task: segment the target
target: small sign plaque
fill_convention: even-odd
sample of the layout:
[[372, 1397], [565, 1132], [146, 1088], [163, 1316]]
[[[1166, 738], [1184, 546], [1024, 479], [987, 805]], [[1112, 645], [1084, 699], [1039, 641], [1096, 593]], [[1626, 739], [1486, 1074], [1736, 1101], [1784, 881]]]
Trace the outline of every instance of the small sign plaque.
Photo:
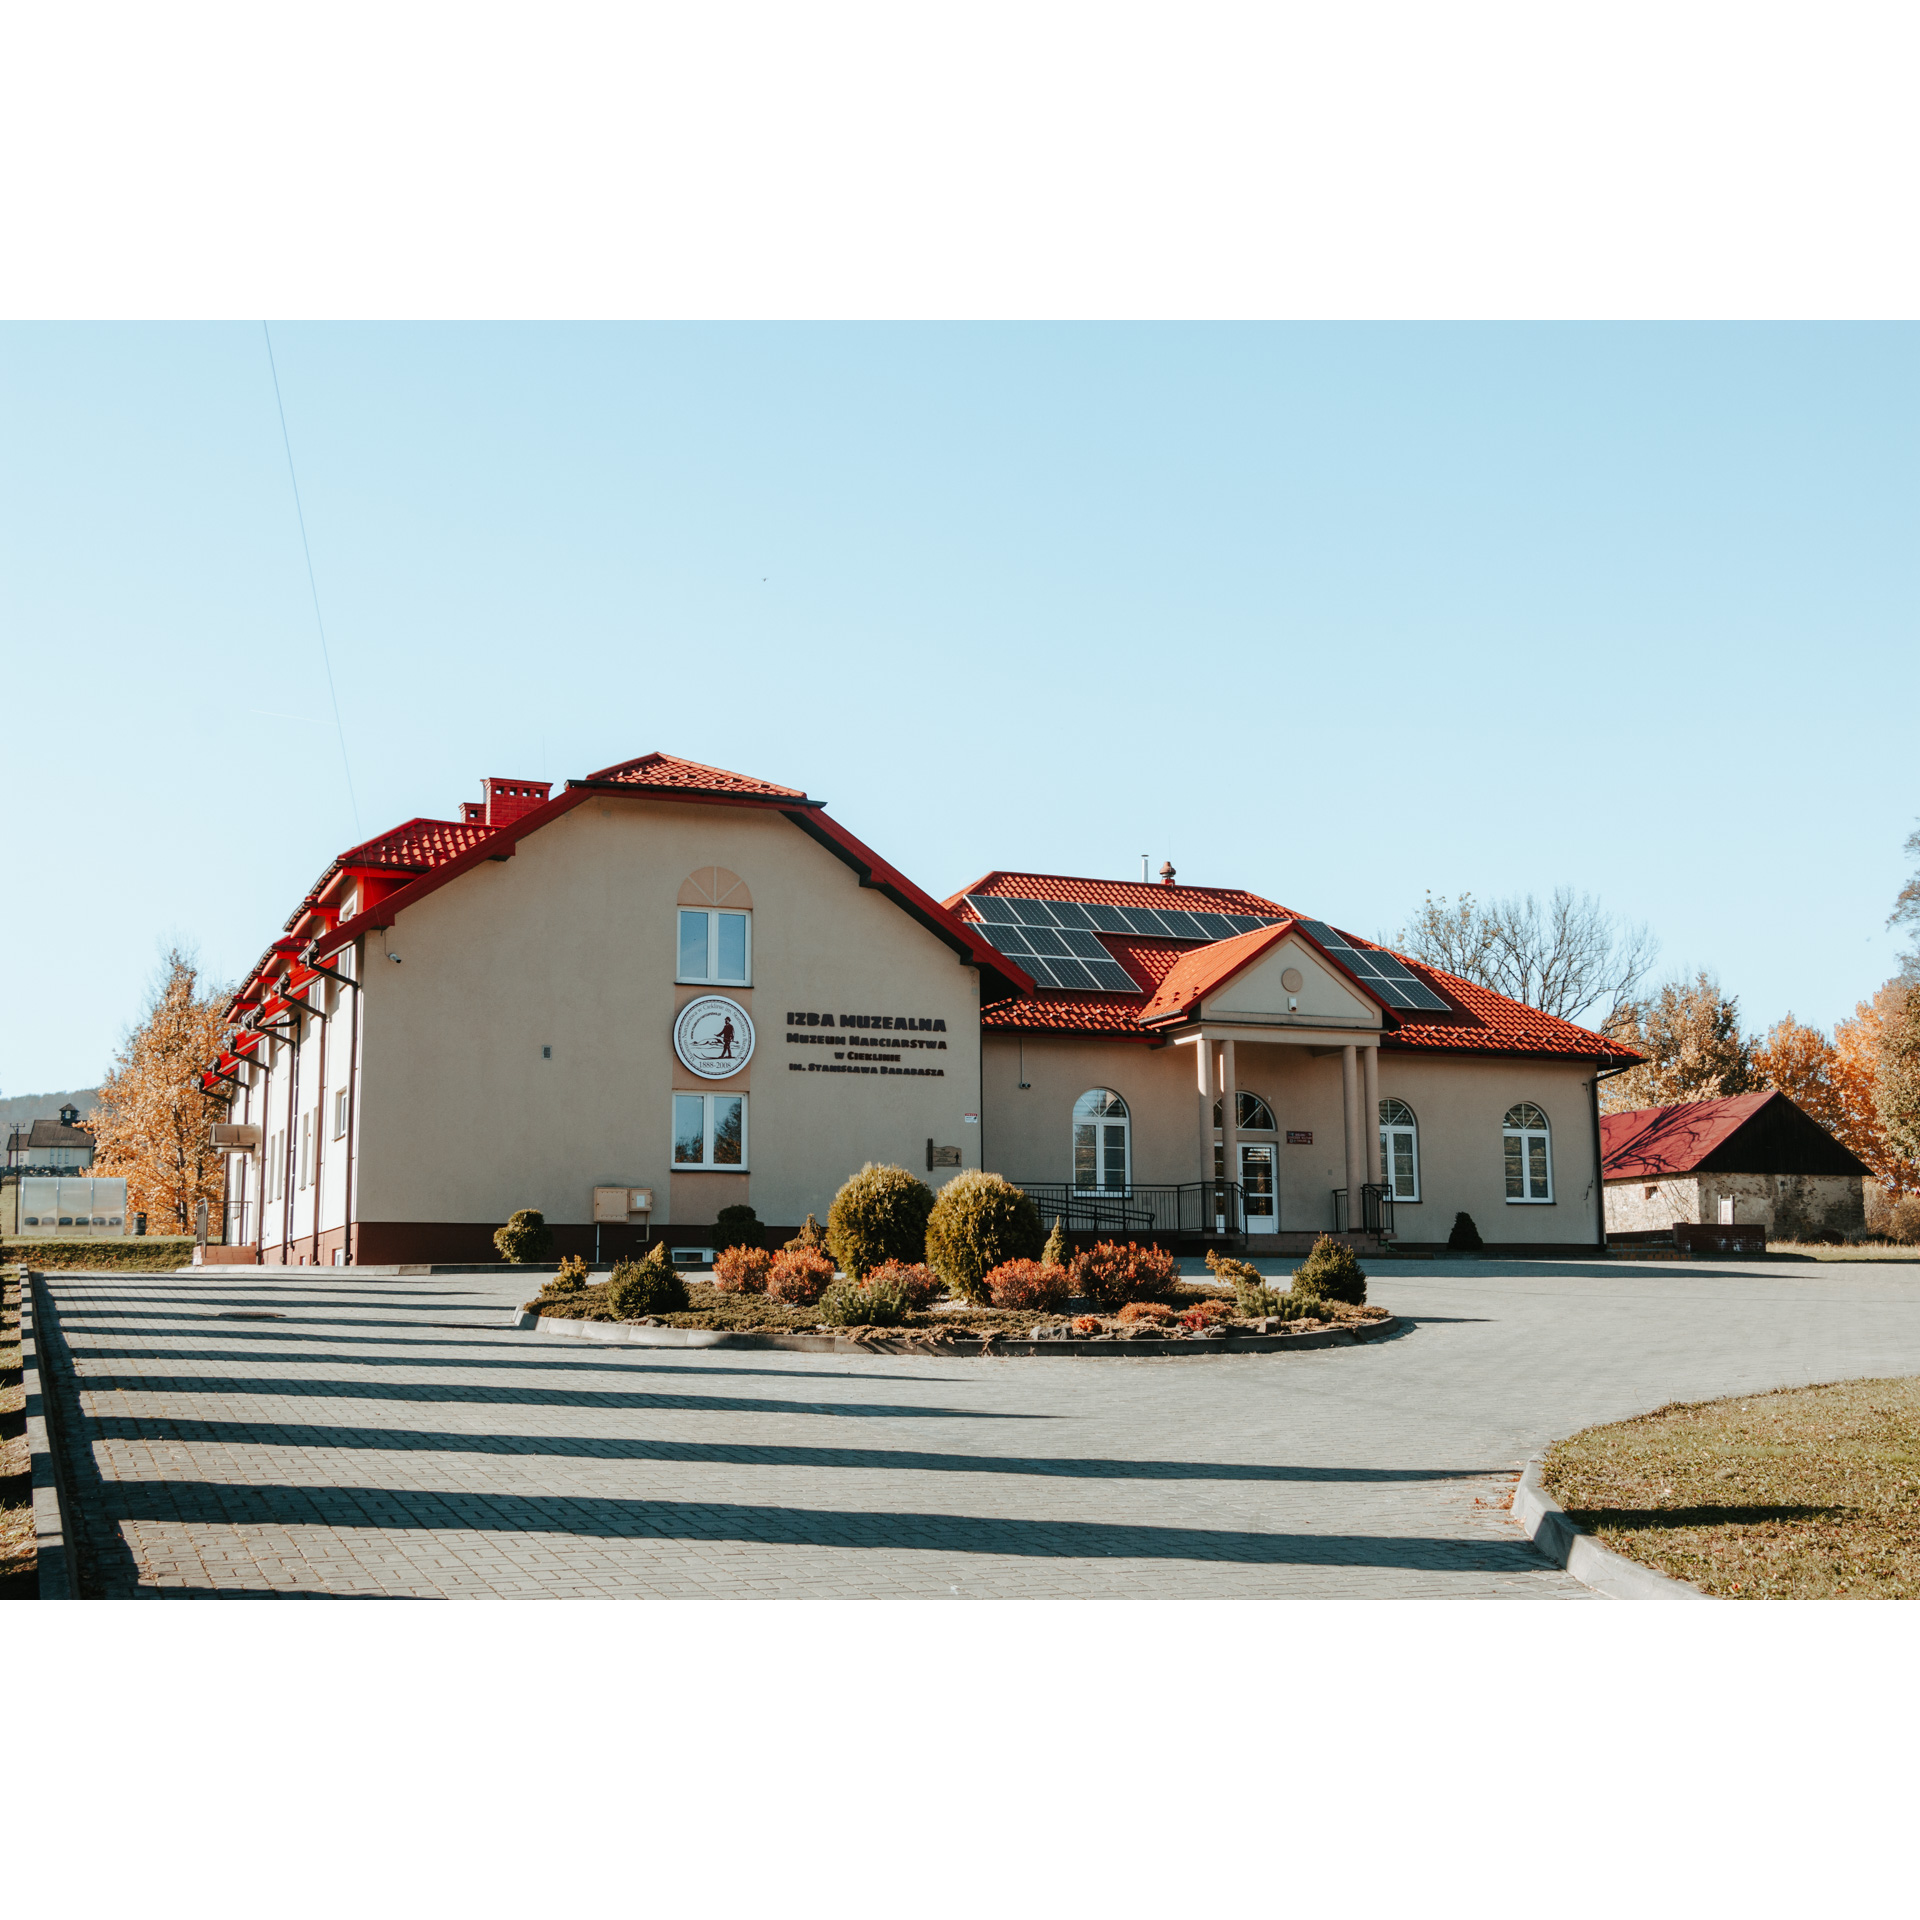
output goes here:
[[963, 1164], [961, 1148], [957, 1146], [939, 1146], [930, 1137], [927, 1142], [927, 1167], [929, 1171], [944, 1167], [958, 1167]]
[[1287, 1130], [1285, 1138], [1288, 1145], [1313, 1145], [1313, 1133], [1309, 1130]]

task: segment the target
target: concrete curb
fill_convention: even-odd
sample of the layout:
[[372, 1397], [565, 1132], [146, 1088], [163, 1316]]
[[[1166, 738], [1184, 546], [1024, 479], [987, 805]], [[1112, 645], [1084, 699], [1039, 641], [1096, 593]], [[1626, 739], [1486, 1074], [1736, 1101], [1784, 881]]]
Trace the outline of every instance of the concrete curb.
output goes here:
[[940, 1358], [979, 1357], [1197, 1358], [1358, 1346], [1385, 1335], [1404, 1324], [1395, 1316], [1362, 1329], [1328, 1329], [1308, 1334], [1169, 1340], [1104, 1340], [958, 1339], [936, 1345], [905, 1339], [856, 1340], [841, 1334], [813, 1335], [738, 1333], [709, 1329], [642, 1326], [630, 1323], [547, 1318], [523, 1311], [508, 1316], [509, 1327], [555, 1337], [627, 1346], [659, 1348], [710, 1348], [883, 1356], [922, 1355]]
[[68, 1544], [67, 1505], [52, 1424], [58, 1422], [49, 1383], [43, 1372], [37, 1323], [52, 1314], [40, 1274], [23, 1270], [20, 1282], [20, 1309], [23, 1380], [31, 1469], [31, 1492], [36, 1540], [37, 1596], [41, 1600], [77, 1598]]
[[1543, 1458], [1538, 1455], [1528, 1463], [1513, 1496], [1513, 1514], [1538, 1549], [1588, 1587], [1608, 1597], [1627, 1600], [1702, 1601], [1713, 1598], [1693, 1586], [1642, 1566], [1607, 1548], [1577, 1526], [1544, 1486], [1541, 1476]]

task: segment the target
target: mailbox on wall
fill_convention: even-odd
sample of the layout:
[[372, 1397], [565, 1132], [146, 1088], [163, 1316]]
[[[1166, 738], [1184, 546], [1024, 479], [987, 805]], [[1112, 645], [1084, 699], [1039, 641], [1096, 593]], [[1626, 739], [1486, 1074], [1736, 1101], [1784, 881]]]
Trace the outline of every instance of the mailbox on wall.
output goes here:
[[632, 1217], [649, 1215], [653, 1207], [653, 1190], [640, 1187], [604, 1186], [593, 1189], [593, 1217], [596, 1224], [611, 1223], [626, 1224]]

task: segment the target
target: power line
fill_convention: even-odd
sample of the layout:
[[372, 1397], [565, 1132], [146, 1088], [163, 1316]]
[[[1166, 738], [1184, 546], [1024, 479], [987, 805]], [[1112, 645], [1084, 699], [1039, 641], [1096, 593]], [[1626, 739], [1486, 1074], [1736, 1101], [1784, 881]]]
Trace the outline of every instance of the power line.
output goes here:
[[356, 841], [361, 834], [357, 802], [336, 692], [300, 495], [268, 325], [264, 318], [262, 324], [296, 510], [330, 699], [354, 821]]

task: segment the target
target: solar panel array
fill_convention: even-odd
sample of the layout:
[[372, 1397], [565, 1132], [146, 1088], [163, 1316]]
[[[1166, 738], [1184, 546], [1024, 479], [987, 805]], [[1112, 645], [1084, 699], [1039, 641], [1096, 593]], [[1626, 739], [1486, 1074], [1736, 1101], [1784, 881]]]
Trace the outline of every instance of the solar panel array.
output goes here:
[[1134, 935], [1207, 944], [1278, 922], [1279, 916], [1193, 911], [1164, 907], [1154, 909], [1004, 896], [966, 896], [979, 921], [978, 931], [998, 950], [1013, 959], [1040, 984], [1072, 990], [1138, 994], [1144, 991], [1109, 954], [1098, 934]]
[[1310, 937], [1389, 1005], [1402, 1010], [1451, 1011], [1449, 1003], [1418, 979], [1396, 956], [1382, 950], [1358, 948], [1328, 925], [1311, 919], [1299, 922]]

